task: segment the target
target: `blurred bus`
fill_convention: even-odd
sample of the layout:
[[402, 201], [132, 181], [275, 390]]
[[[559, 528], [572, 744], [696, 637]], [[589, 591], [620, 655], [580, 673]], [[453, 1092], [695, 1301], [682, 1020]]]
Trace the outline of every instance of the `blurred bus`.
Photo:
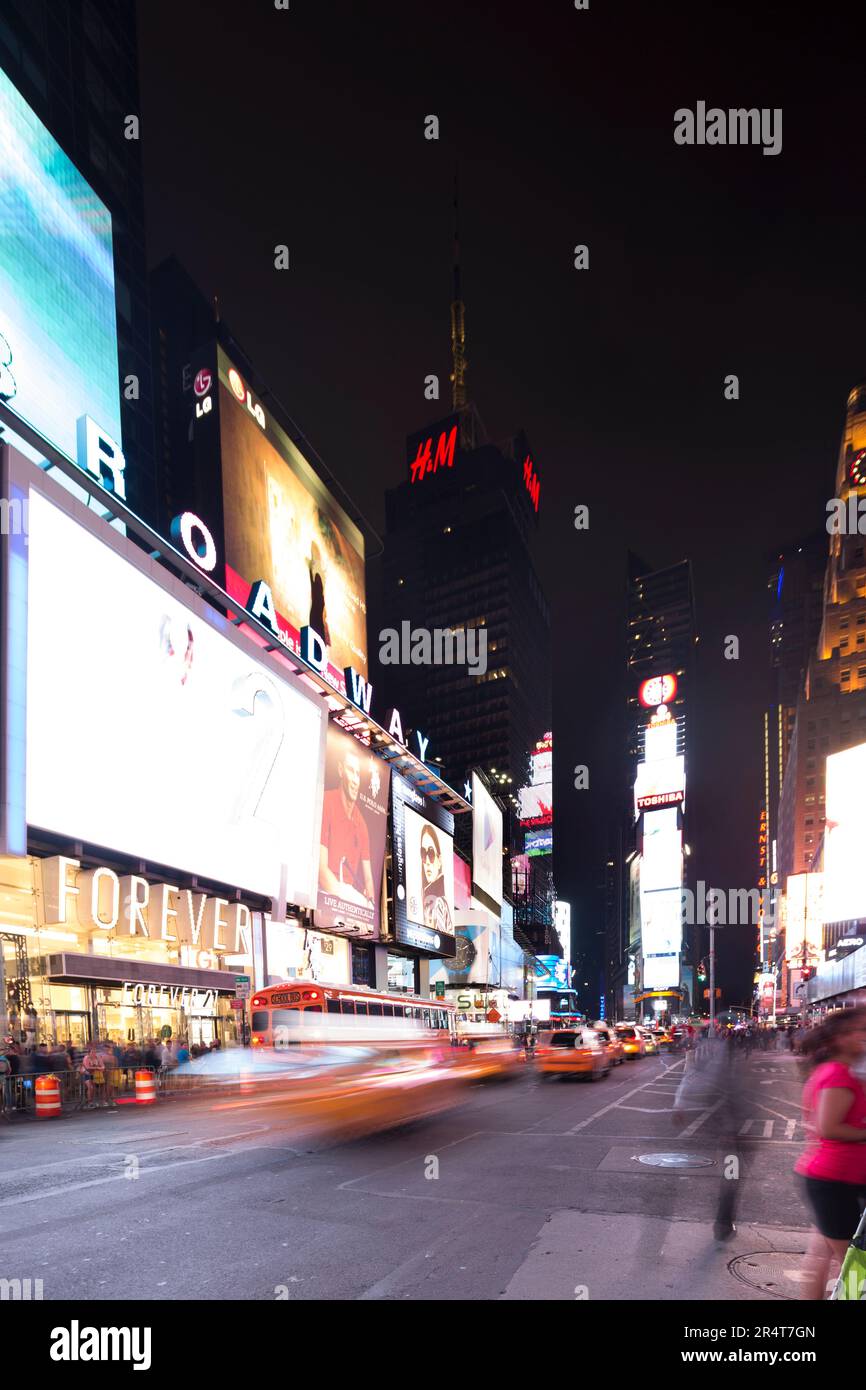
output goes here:
[[378, 992], [363, 986], [346, 986], [299, 980], [257, 990], [251, 1000], [251, 1041], [253, 1047], [281, 1046], [291, 1042], [328, 1037], [399, 1039], [438, 1039], [449, 1042], [455, 1033], [455, 1010], [453, 1005], [444, 1001], [388, 992]]

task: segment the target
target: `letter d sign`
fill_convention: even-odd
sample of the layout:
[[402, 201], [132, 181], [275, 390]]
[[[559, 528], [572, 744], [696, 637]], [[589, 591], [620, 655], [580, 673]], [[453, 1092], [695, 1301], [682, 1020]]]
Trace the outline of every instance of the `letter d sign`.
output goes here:
[[321, 674], [325, 674], [327, 667], [327, 650], [323, 639], [311, 626], [304, 626], [300, 631], [301, 647], [301, 656], [306, 663]]

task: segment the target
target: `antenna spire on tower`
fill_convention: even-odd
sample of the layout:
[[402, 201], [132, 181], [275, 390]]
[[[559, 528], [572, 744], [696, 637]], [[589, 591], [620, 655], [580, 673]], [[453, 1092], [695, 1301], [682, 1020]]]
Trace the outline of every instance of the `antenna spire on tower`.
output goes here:
[[467, 404], [466, 387], [465, 328], [465, 309], [461, 295], [459, 243], [459, 194], [458, 169], [455, 164], [454, 188], [453, 300], [451, 306], [451, 331], [452, 371], [450, 377], [452, 385], [452, 406], [455, 411], [463, 409]]

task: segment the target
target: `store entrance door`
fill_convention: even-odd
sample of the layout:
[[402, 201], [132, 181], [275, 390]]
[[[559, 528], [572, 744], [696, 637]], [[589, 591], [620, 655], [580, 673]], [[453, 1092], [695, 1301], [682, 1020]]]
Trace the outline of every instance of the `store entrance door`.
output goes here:
[[55, 1010], [57, 1042], [64, 1046], [71, 1040], [73, 1047], [86, 1050], [91, 1040], [91, 1021], [88, 1012], [77, 1012], [62, 1010]]

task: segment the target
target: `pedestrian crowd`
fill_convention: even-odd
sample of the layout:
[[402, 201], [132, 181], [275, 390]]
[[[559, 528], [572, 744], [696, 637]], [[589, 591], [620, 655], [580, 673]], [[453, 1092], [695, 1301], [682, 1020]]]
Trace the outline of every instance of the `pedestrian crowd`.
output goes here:
[[117, 1041], [92, 1041], [85, 1047], [76, 1046], [70, 1038], [62, 1045], [28, 1041], [28, 1029], [20, 1042], [10, 1035], [0, 1041], [0, 1109], [25, 1110], [27, 1102], [27, 1091], [36, 1075], [52, 1073], [61, 1078], [62, 1094], [66, 1097], [75, 1090], [75, 1078], [80, 1079], [82, 1104], [87, 1108], [112, 1105], [116, 1096], [126, 1089], [132, 1089], [136, 1070], [147, 1069], [165, 1073], [220, 1048], [219, 1042], [189, 1045], [187, 1040], [147, 1038], [141, 1046], [133, 1042], [123, 1045]]

